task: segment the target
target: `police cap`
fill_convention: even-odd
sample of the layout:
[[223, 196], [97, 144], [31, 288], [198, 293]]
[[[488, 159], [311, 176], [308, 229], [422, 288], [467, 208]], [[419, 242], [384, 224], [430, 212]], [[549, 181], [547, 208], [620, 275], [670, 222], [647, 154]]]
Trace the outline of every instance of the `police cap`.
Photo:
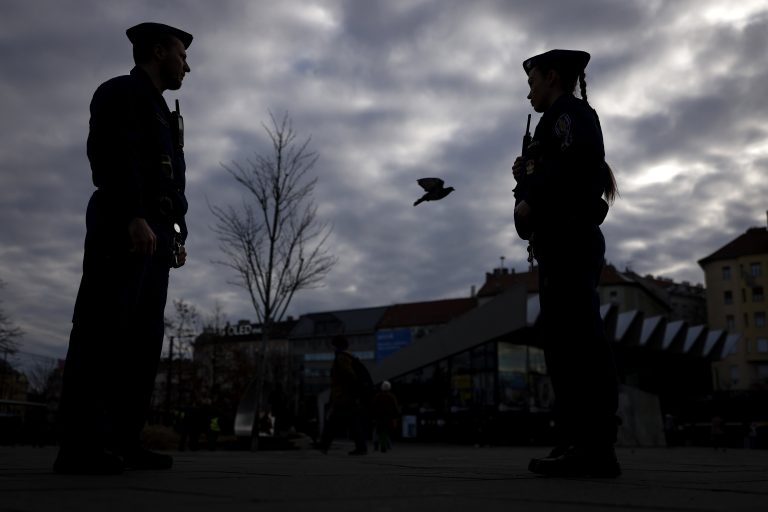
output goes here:
[[572, 50], [554, 49], [530, 58], [524, 61], [523, 65], [526, 75], [533, 69], [537, 67], [542, 67], [548, 69], [553, 69], [568, 74], [577, 75], [585, 69], [590, 59], [590, 54], [584, 51]]
[[176, 28], [161, 23], [145, 22], [137, 25], [126, 30], [127, 37], [133, 45], [144, 44], [151, 44], [160, 42], [161, 38], [169, 35], [177, 38], [183, 43], [185, 50], [191, 44], [193, 37], [191, 34]]

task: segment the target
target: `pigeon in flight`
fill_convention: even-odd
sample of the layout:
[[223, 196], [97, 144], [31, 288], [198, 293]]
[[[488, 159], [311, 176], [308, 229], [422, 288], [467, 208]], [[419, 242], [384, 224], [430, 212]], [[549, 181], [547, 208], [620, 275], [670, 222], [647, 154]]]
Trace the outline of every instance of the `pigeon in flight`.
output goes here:
[[453, 187], [444, 188], [444, 181], [439, 178], [427, 177], [429, 178], [422, 178], [417, 180], [417, 183], [427, 192], [413, 204], [416, 206], [424, 201], [432, 201], [439, 200], [445, 197], [455, 190]]

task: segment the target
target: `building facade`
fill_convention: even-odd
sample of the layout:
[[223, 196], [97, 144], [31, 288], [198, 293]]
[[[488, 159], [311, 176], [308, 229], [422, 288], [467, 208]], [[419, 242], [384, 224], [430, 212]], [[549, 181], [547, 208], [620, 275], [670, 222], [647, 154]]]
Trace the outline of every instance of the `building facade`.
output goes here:
[[[316, 436], [321, 427], [324, 393], [328, 390], [334, 354], [330, 341], [337, 334], [344, 334], [350, 340], [350, 352], [362, 360], [370, 370], [375, 382], [390, 380], [403, 408], [403, 435], [429, 440], [488, 442], [548, 442], [551, 435], [551, 410], [554, 398], [541, 346], [536, 336], [539, 313], [537, 268], [520, 274], [502, 268], [486, 274], [486, 282], [476, 296], [379, 307], [303, 314], [285, 335], [297, 368], [300, 396], [297, 430]], [[662, 418], [659, 411], [679, 413], [690, 399], [712, 391], [711, 367], [736, 341], [725, 329], [710, 329], [690, 313], [703, 307], [702, 287], [690, 287], [668, 281], [656, 284], [652, 276], [642, 277], [607, 266], [601, 282], [601, 312], [609, 339], [613, 341], [620, 377], [627, 393], [647, 393], [657, 405], [656, 420]], [[695, 307], [677, 309], [672, 303], [670, 285], [682, 287]], [[242, 334], [242, 347], [258, 342], [255, 336]], [[638, 418], [642, 415], [627, 409], [625, 417]], [[243, 432], [248, 432], [247, 421], [243, 420]], [[634, 398], [624, 400], [631, 408]]]
[[768, 286], [768, 230], [764, 227], [753, 227], [708, 256], [698, 261], [705, 274], [707, 293], [707, 310], [708, 322], [711, 327], [739, 332], [742, 336], [730, 349], [723, 361], [715, 364], [715, 386], [722, 390], [743, 390], [768, 387], [768, 302], [765, 297], [765, 291]]
[[[649, 275], [641, 276], [628, 269], [622, 272], [612, 265], [608, 264], [603, 269], [598, 287], [598, 292], [601, 304], [614, 304], [620, 313], [635, 310], [643, 311], [646, 316], [662, 315], [671, 320], [683, 320], [692, 325], [706, 324], [706, 293], [702, 284], [692, 285], [687, 282], [677, 282], [670, 279]], [[538, 294], [538, 267], [534, 266], [529, 272], [516, 272], [512, 269], [498, 268], [490, 273], [486, 273], [486, 281], [477, 294], [480, 300], [485, 300], [512, 286], [520, 285], [525, 287], [529, 294]]]

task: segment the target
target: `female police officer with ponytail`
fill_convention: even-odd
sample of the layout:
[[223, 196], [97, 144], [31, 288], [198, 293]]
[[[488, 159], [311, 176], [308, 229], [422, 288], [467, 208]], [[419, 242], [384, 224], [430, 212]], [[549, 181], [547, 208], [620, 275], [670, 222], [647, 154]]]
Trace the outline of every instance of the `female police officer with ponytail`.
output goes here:
[[[619, 476], [620, 469], [613, 447], [616, 440], [617, 380], [615, 366], [600, 314], [596, 288], [604, 262], [605, 240], [599, 228], [616, 193], [616, 185], [611, 170], [605, 162], [602, 132], [597, 114], [588, 103], [584, 70], [591, 56], [584, 51], [553, 50], [526, 60], [523, 64], [530, 88], [529, 99], [535, 111], [543, 114], [531, 141], [514, 163], [513, 171], [516, 182], [515, 225], [520, 236], [529, 241], [539, 269], [540, 301], [540, 334], [554, 391], [558, 444], [547, 457], [532, 460], [528, 468], [533, 472], [553, 476]], [[581, 99], [573, 95], [578, 80]]]

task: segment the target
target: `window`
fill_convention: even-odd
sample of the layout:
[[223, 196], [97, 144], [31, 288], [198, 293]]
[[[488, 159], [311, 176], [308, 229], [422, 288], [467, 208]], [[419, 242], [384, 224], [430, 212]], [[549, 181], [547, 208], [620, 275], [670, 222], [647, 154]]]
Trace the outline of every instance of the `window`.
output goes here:
[[753, 302], [763, 302], [764, 300], [764, 292], [763, 287], [754, 287], [752, 290], [752, 298]]
[[751, 276], [756, 277], [762, 276], [761, 275], [761, 263], [757, 262], [758, 263], [751, 263], [750, 268], [750, 272]]
[[757, 366], [757, 376], [760, 381], [764, 381], [768, 380], [768, 364], [761, 364]]
[[755, 312], [754, 317], [754, 321], [755, 327], [760, 328], [762, 328], [766, 326], [766, 313], [764, 312]]
[[749, 317], [748, 313], [744, 313], [743, 315], [744, 325], [745, 327], [749, 327]]
[[735, 319], [733, 315], [727, 315], [726, 318], [726, 329], [729, 330], [735, 330]]
[[757, 352], [762, 353], [768, 353], [768, 338], [760, 338], [756, 340], [756, 342]]
[[724, 302], [726, 305], [733, 304], [733, 295], [732, 291], [725, 291], [724, 294]]
[[725, 280], [731, 280], [731, 267], [729, 266], [723, 266], [722, 269], [722, 279]]

